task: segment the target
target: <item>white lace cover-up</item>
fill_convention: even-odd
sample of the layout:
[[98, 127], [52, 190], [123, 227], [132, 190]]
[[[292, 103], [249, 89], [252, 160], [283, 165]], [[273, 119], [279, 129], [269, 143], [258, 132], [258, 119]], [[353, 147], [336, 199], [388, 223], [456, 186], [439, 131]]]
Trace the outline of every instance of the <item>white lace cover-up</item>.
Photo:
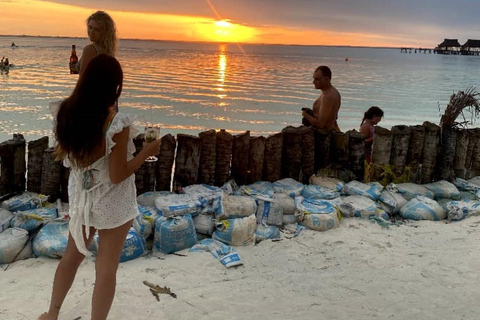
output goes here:
[[[132, 128], [133, 118], [127, 114], [117, 113], [106, 133], [106, 154], [91, 165], [86, 168], [76, 168], [72, 166], [68, 184], [68, 191], [70, 206], [70, 217], [69, 230], [79, 251], [86, 256], [92, 255], [86, 248], [83, 238], [82, 224], [86, 226], [86, 236], [89, 237], [89, 228], [93, 227], [98, 230], [116, 228], [135, 218], [138, 214], [138, 208], [136, 198], [135, 176], [132, 175], [118, 184], [113, 184], [109, 177], [109, 156], [116, 143], [112, 139], [115, 134], [120, 133], [125, 127], [130, 127], [130, 135], [127, 148], [127, 160], [131, 160], [135, 151], [133, 139], [137, 131]], [[70, 167], [70, 161], [64, 160], [65, 166]]]

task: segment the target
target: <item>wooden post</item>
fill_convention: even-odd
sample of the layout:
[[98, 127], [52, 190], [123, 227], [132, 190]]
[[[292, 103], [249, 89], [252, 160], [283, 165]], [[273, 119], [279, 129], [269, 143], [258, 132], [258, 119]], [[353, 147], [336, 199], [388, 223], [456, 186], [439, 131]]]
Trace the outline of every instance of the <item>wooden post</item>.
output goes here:
[[442, 137], [441, 142], [441, 148], [439, 168], [439, 179], [442, 180], [453, 181], [454, 177], [454, 173], [453, 168], [455, 158], [456, 140], [457, 140], [456, 131], [452, 126], [445, 125], [442, 127], [441, 134]]
[[250, 184], [262, 180], [262, 174], [264, 161], [265, 145], [265, 137], [262, 136], [258, 137], [250, 137], [249, 159], [247, 183]]
[[282, 156], [281, 171], [281, 178], [290, 178], [294, 179], [298, 181], [300, 174], [302, 162], [302, 151], [303, 133], [301, 127], [297, 128], [292, 126], [288, 126], [282, 130], [283, 138]]
[[349, 133], [336, 132], [332, 132], [332, 162], [339, 164], [341, 167], [346, 168], [348, 167], [348, 156], [349, 158], [348, 149]]
[[61, 174], [62, 162], [55, 159], [54, 153], [54, 148], [50, 147], [45, 150], [43, 155], [42, 166], [42, 175], [41, 182], [40, 193], [47, 195], [49, 195], [49, 202], [55, 202], [58, 198], [60, 194]]
[[[137, 192], [137, 196], [146, 192], [155, 190], [155, 170], [156, 162], [144, 162], [141, 166], [135, 173], [135, 181]], [[142, 133], [135, 137], [133, 141], [135, 145], [136, 150], [135, 154], [138, 154], [143, 148], [144, 138], [144, 134]]]
[[61, 167], [60, 176], [60, 191], [59, 195], [62, 202], [69, 202], [68, 189], [68, 183], [71, 171], [70, 168], [66, 168], [62, 163]]
[[425, 130], [425, 138], [423, 151], [422, 158], [422, 166], [421, 183], [429, 183], [433, 181], [435, 173], [436, 160], [437, 156], [438, 148], [440, 127], [434, 123], [428, 122], [424, 122]]
[[15, 141], [14, 146], [14, 164], [13, 169], [14, 173], [13, 188], [18, 191], [25, 191], [26, 185], [26, 142], [22, 134], [13, 134], [13, 140]]
[[308, 127], [302, 127], [301, 132], [302, 130], [302, 154], [301, 171], [299, 181], [308, 185], [310, 177], [315, 173], [315, 142], [314, 133], [312, 129]]
[[43, 155], [44, 151], [48, 148], [49, 140], [46, 136], [36, 140], [28, 142], [28, 159], [27, 182], [27, 190], [36, 193], [40, 193], [41, 180], [42, 174], [42, 165]]
[[475, 176], [479, 176], [480, 174], [480, 129], [476, 129], [475, 133], [473, 136], [473, 142], [474, 146], [473, 150], [472, 157], [471, 173]]
[[233, 140], [233, 136], [228, 132], [222, 129], [217, 133], [216, 159], [215, 185], [220, 186], [227, 182], [230, 176], [230, 168], [232, 153]]
[[392, 139], [392, 132], [385, 128], [376, 125], [374, 133], [374, 142], [372, 146], [372, 167], [371, 169], [372, 181], [380, 181], [384, 172], [384, 167], [389, 165], [390, 157], [391, 153]]
[[350, 169], [355, 176], [356, 181], [363, 181], [364, 177], [365, 147], [364, 138], [362, 134], [361, 134], [355, 130], [351, 130], [348, 132], [349, 140], [348, 144], [349, 148], [349, 157]]
[[467, 179], [469, 179], [474, 176], [473, 172], [472, 171], [472, 166], [473, 152], [475, 148], [480, 131], [479, 129], [468, 129], [468, 143], [467, 152], [465, 158], [465, 166], [466, 170], [465, 177]]
[[465, 179], [466, 175], [466, 158], [469, 141], [469, 136], [468, 131], [463, 129], [458, 129], [456, 137], [456, 144], [454, 162], [453, 168], [454, 170], [454, 176]]
[[281, 176], [282, 151], [283, 137], [283, 133], [277, 133], [266, 138], [265, 144], [264, 165], [263, 180], [273, 182], [279, 180]]
[[14, 140], [10, 139], [0, 144], [0, 162], [1, 166], [0, 183], [0, 195], [2, 195], [10, 192], [15, 191], [13, 185], [14, 177], [14, 173], [13, 169], [14, 165], [14, 156], [13, 158], [14, 150]]
[[216, 132], [214, 129], [202, 132], [199, 135], [201, 147], [200, 161], [199, 168], [199, 182], [209, 185], [214, 185], [215, 183], [216, 154]]
[[198, 176], [200, 157], [200, 138], [192, 135], [182, 134], [178, 134], [177, 137], [178, 144], [177, 149], [177, 153], [175, 161], [175, 169], [173, 191], [178, 191], [182, 187], [193, 185], [198, 183]]
[[162, 142], [161, 143], [159, 155], [157, 156], [159, 160], [157, 161], [156, 172], [156, 191], [171, 191], [172, 171], [175, 155], [176, 144], [176, 140], [171, 134], [167, 134], [161, 138]]
[[232, 164], [231, 169], [232, 175], [238, 185], [245, 185], [247, 180], [248, 172], [248, 160], [250, 137], [250, 131], [234, 136], [233, 142], [232, 155]]
[[392, 127], [392, 142], [390, 159], [389, 163], [392, 165], [393, 173], [398, 177], [404, 173], [409, 147], [410, 136], [411, 130], [409, 126], [400, 125]]
[[425, 138], [425, 127], [421, 125], [410, 126], [411, 131], [409, 147], [406, 164], [410, 166], [411, 172], [410, 181], [416, 183], [420, 183], [421, 180], [420, 175], [420, 171], [422, 156], [423, 146]]
[[315, 171], [319, 170], [326, 167], [330, 163], [331, 141], [331, 132], [325, 133], [320, 132], [314, 129], [315, 147]]

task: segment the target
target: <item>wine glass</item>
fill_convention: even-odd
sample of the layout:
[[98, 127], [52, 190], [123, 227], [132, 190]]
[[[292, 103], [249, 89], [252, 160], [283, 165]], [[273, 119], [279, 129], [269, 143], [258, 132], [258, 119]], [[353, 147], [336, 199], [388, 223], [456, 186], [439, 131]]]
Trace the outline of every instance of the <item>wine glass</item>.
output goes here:
[[[155, 141], [155, 140], [160, 138], [160, 128], [158, 127], [148, 126], [146, 127], [145, 128], [145, 142], [148, 143]], [[144, 161], [149, 162], [154, 162], [158, 160], [158, 158], [154, 156], [150, 156]]]

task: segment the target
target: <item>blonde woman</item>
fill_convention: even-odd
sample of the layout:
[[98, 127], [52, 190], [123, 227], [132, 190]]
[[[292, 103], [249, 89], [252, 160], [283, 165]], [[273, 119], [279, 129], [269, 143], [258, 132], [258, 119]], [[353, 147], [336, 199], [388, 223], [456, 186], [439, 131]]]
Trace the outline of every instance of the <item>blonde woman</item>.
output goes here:
[[86, 46], [83, 50], [81, 58], [79, 62], [79, 75], [81, 77], [90, 61], [97, 56], [101, 54], [106, 54], [111, 56], [115, 56], [117, 45], [116, 26], [112, 18], [105, 11], [97, 11], [88, 17], [86, 21], [88, 37], [92, 43]]

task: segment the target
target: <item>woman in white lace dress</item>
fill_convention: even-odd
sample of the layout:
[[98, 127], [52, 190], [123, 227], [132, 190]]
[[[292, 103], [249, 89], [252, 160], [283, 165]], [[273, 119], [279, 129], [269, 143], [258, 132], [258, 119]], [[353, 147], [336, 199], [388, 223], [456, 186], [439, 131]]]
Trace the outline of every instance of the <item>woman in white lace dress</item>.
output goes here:
[[68, 246], [56, 270], [49, 311], [38, 319], [57, 319], [62, 304], [72, 284], [79, 266], [85, 257], [90, 255], [88, 248], [97, 229], [98, 231], [99, 243], [95, 269], [96, 275], [92, 303], [91, 320], [106, 319], [114, 297], [116, 281], [116, 274], [126, 236], [134, 218], [138, 213], [134, 180], [134, 173], [142, 164], [147, 157], [159, 153], [160, 139], [144, 145], [143, 150], [134, 157], [135, 148], [132, 139], [135, 133], [132, 127], [133, 119], [129, 116], [115, 111], [114, 104], [121, 94], [123, 79], [123, 73], [117, 59], [104, 54], [92, 59], [71, 96], [62, 102], [56, 119], [55, 134], [57, 140], [56, 155], [63, 160], [65, 165], [71, 167], [69, 183], [70, 220]]

